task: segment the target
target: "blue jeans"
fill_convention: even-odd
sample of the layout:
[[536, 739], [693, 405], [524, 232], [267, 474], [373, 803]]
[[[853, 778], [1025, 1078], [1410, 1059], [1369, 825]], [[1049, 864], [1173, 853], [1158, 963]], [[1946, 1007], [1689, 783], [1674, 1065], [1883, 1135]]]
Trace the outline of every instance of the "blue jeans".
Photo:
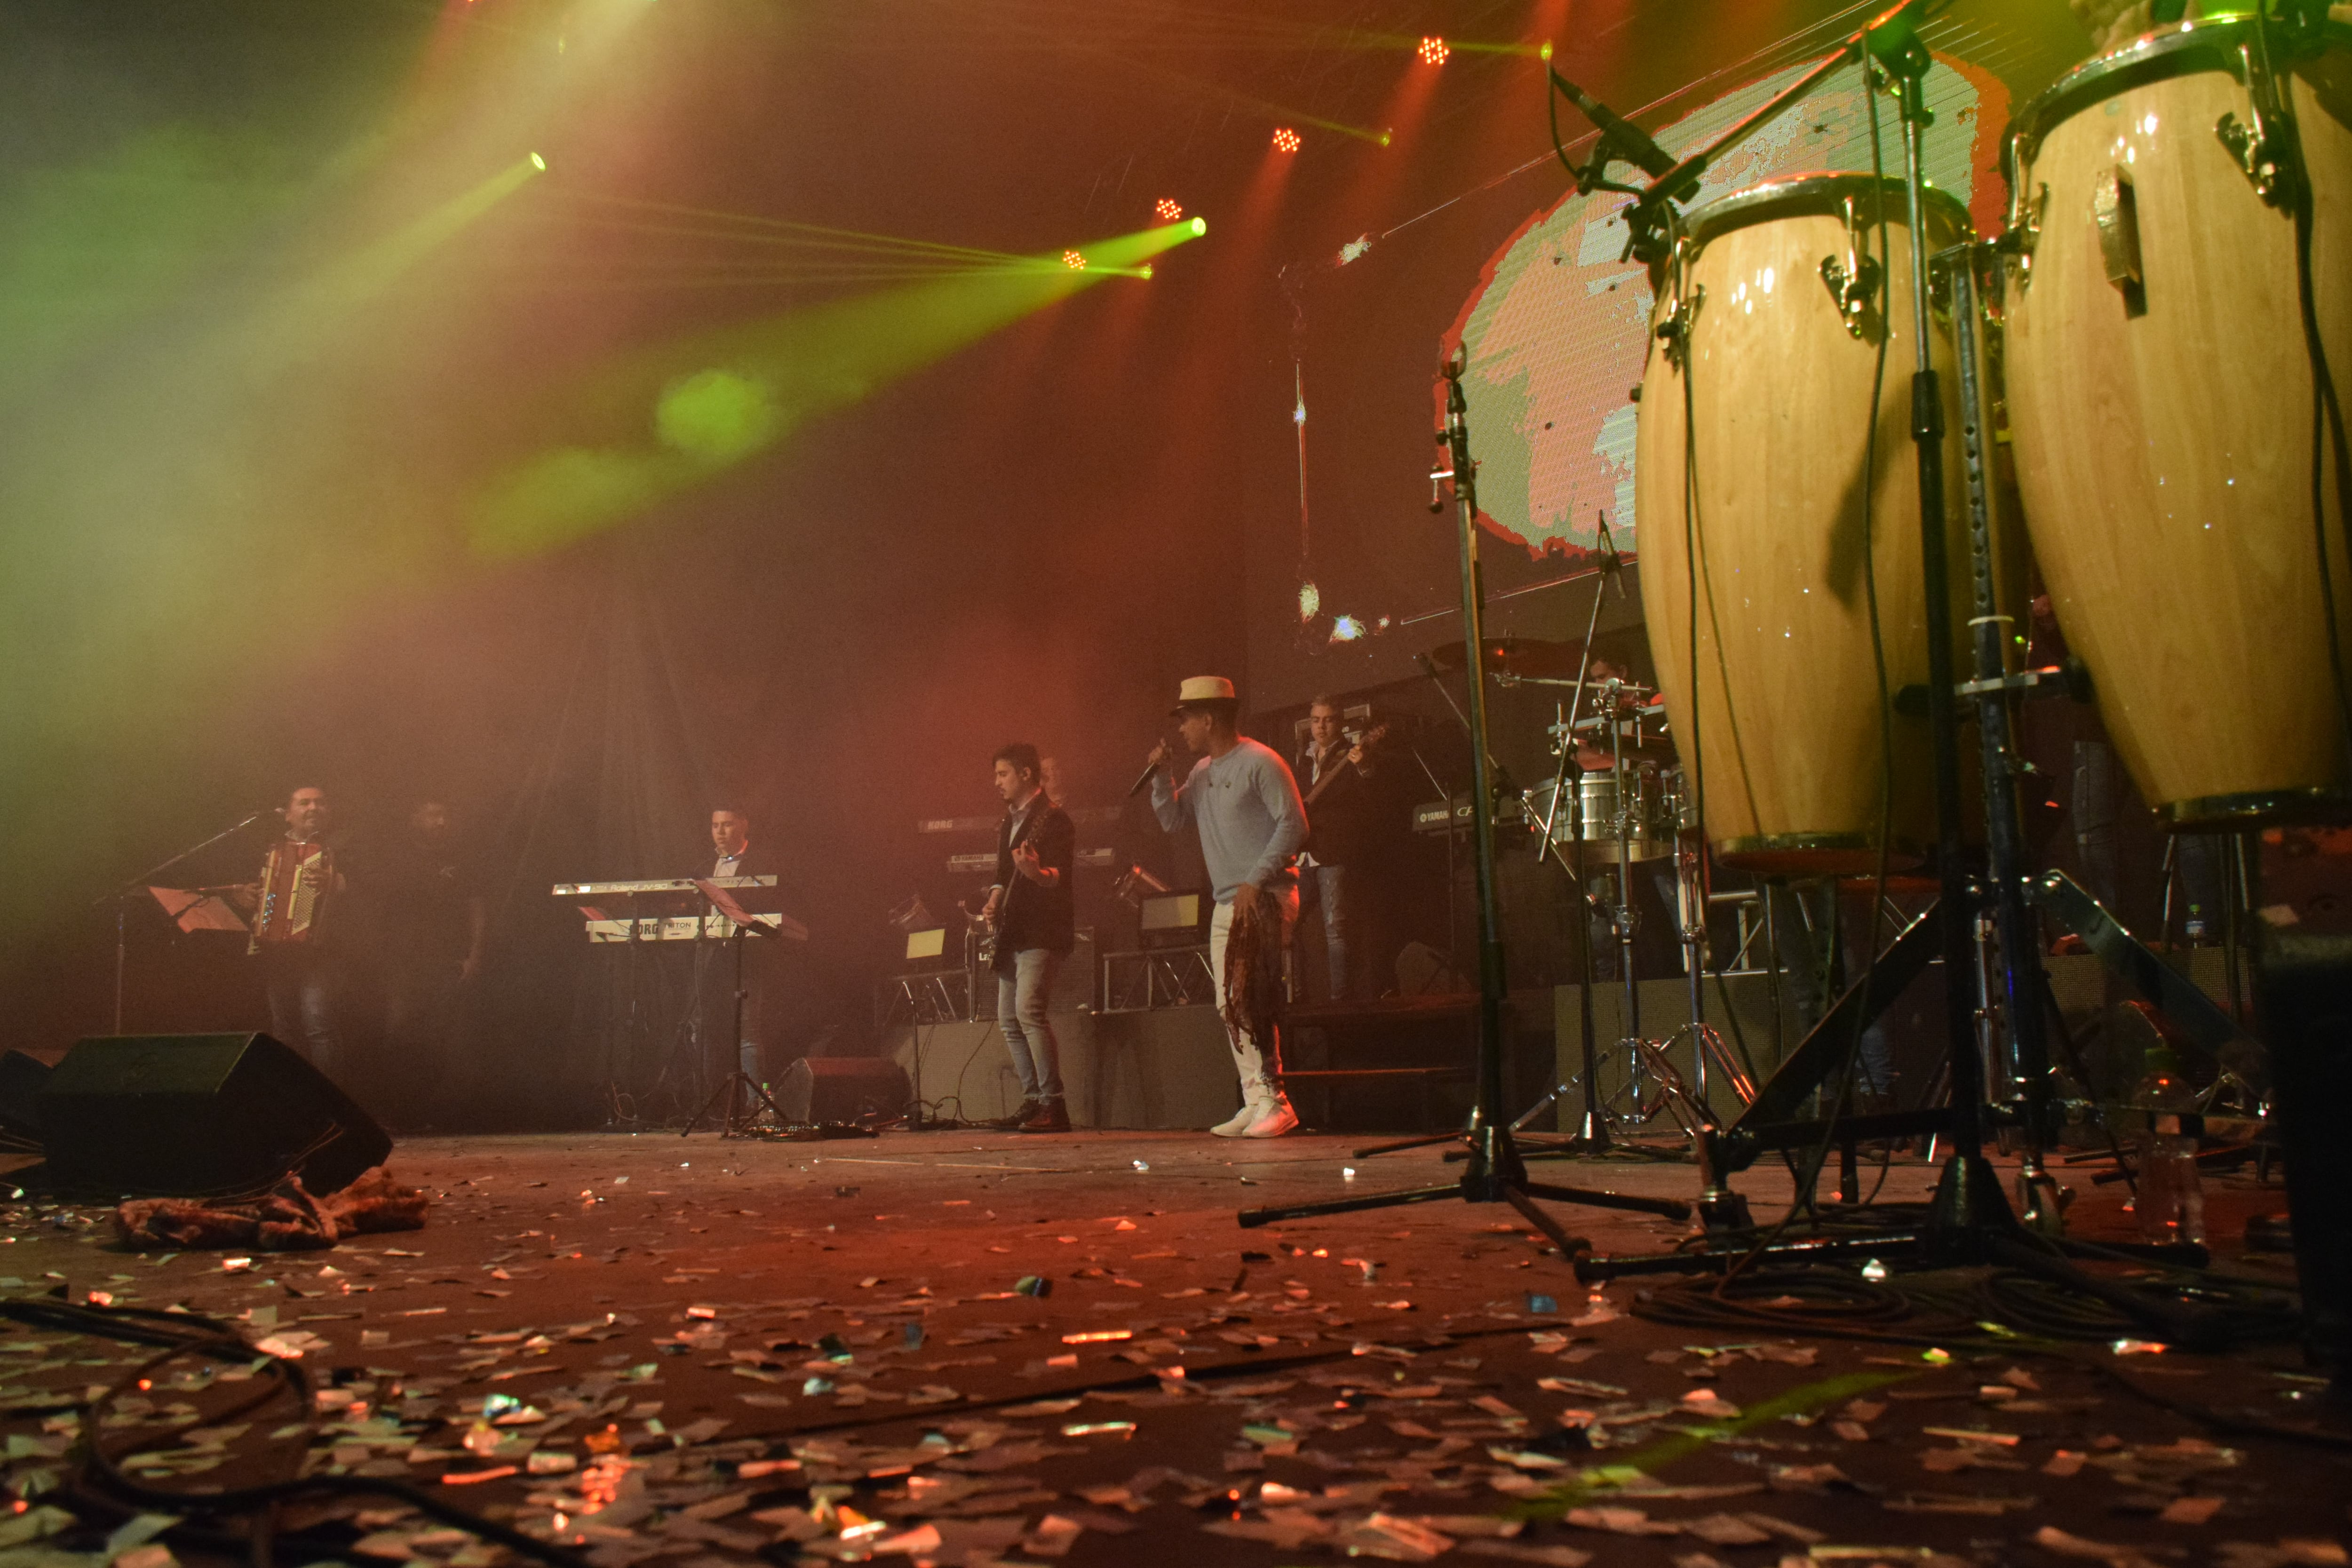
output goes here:
[[1304, 869], [1308, 873], [1302, 880], [1302, 891], [1320, 906], [1328, 977], [1328, 1001], [1349, 1000], [1351, 994], [1350, 949], [1356, 924], [1348, 889], [1347, 867], [1318, 863]]
[[1065, 1098], [1056, 1042], [1048, 1016], [1049, 1000], [1062, 955], [1046, 949], [1023, 949], [1013, 954], [1012, 969], [999, 972], [998, 1018], [1024, 1100], [1057, 1102]]
[[338, 975], [331, 958], [294, 943], [266, 949], [260, 955], [273, 1036], [305, 1058], [320, 1072], [333, 1079], [340, 1065], [337, 1034]]

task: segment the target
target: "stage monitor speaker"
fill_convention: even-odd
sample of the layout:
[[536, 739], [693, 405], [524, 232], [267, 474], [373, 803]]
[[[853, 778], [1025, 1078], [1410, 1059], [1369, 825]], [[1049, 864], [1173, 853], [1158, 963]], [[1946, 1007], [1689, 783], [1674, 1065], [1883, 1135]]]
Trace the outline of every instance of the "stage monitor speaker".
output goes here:
[[52, 1070], [50, 1065], [25, 1052], [11, 1049], [0, 1055], [0, 1131], [37, 1141], [40, 1135], [40, 1121], [37, 1097]]
[[872, 1058], [803, 1058], [793, 1062], [775, 1086], [774, 1098], [788, 1124], [803, 1125], [852, 1122], [870, 1118], [893, 1119], [906, 1112], [909, 1100], [908, 1082], [902, 1068], [893, 1060]]
[[47, 1159], [44, 1180], [53, 1191], [102, 1196], [226, 1197], [263, 1194], [292, 1171], [318, 1195], [338, 1191], [388, 1156], [392, 1142], [381, 1129], [330, 1080], [289, 1047], [262, 1033], [85, 1037], [51, 1071], [37, 1098]]

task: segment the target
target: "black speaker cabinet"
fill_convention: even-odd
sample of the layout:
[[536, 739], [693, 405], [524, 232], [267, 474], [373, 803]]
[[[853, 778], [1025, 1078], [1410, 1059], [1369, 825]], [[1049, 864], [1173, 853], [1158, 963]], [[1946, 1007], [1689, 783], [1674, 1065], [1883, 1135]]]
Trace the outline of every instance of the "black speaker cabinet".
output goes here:
[[37, 1095], [52, 1070], [50, 1065], [23, 1051], [10, 1050], [0, 1056], [0, 1131], [38, 1141], [40, 1131]]
[[262, 1033], [85, 1037], [50, 1072], [37, 1096], [50, 1189], [95, 1196], [232, 1196], [263, 1193], [292, 1170], [314, 1194], [338, 1191], [388, 1156], [392, 1144], [385, 1133], [337, 1087], [289, 1047]]
[[775, 1086], [774, 1098], [787, 1122], [797, 1125], [846, 1123], [867, 1118], [895, 1118], [907, 1110], [909, 1096], [906, 1075], [894, 1060], [870, 1058], [803, 1058], [791, 1065]]

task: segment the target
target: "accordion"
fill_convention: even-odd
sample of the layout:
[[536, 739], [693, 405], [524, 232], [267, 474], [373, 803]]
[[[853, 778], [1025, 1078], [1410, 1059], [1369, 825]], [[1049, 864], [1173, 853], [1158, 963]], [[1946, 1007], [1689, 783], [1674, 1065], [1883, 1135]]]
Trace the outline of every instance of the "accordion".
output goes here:
[[314, 942], [323, 899], [335, 883], [332, 850], [323, 844], [282, 839], [271, 846], [261, 870], [259, 910], [253, 922], [248, 952], [258, 952], [267, 945]]

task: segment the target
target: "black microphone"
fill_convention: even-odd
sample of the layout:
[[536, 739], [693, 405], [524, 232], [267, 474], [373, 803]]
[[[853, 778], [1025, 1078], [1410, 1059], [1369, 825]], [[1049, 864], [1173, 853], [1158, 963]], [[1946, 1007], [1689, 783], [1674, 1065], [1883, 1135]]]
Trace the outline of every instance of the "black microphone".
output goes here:
[[1626, 121], [1554, 69], [1549, 73], [1555, 84], [1602, 133], [1604, 142], [1612, 143], [1617, 152], [1655, 179], [1675, 167], [1675, 162], [1646, 133]]
[[1129, 792], [1129, 797], [1142, 795], [1149, 789], [1160, 766], [1158, 761], [1149, 764]]
[[1622, 579], [1623, 562], [1613, 543], [1604, 510], [1596, 512], [1598, 551], [1601, 556], [1601, 571], [1617, 586], [1622, 600], [1628, 596]]

